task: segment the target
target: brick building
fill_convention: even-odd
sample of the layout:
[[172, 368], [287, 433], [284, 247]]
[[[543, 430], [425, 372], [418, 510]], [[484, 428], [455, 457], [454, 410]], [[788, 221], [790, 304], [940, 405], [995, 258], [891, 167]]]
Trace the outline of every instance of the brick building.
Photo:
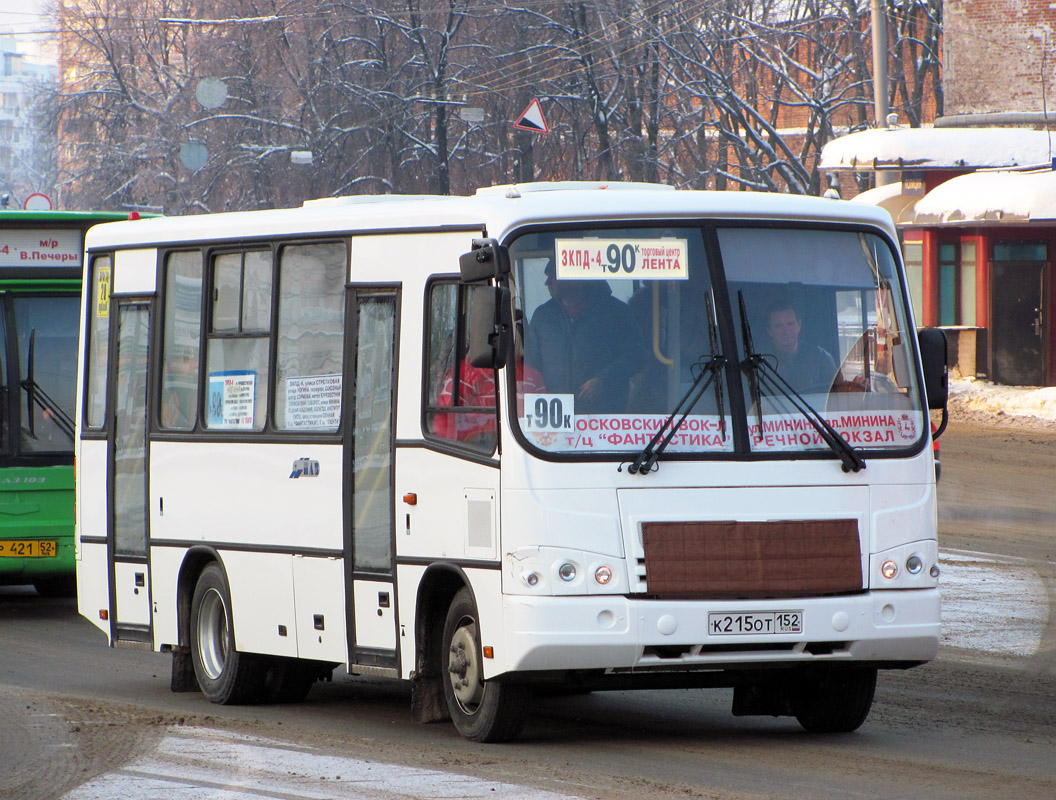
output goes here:
[[1041, 112], [1056, 100], [1056, 8], [1050, 0], [946, 0], [943, 5], [943, 86], [945, 98], [945, 115], [950, 116], [1013, 112]]

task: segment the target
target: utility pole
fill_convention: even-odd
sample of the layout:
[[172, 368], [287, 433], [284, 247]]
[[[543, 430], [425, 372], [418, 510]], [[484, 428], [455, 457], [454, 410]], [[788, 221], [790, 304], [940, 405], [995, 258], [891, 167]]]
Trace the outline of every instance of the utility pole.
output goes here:
[[[871, 0], [874, 104], [875, 112], [875, 124], [878, 129], [886, 126], [889, 112], [888, 95], [889, 83], [887, 65], [888, 39], [887, 35], [886, 16], [882, 0]], [[877, 169], [875, 176], [876, 187], [897, 182], [893, 171]]]

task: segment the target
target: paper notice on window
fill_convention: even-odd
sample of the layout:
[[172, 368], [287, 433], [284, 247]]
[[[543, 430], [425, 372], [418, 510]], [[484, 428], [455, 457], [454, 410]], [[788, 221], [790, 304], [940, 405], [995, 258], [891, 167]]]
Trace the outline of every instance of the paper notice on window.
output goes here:
[[297, 429], [335, 429], [340, 424], [342, 379], [340, 374], [286, 378], [286, 427]]
[[227, 371], [210, 374], [208, 380], [207, 424], [211, 428], [234, 429], [254, 429], [255, 391], [255, 371]]
[[610, 280], [688, 280], [688, 242], [684, 239], [656, 239], [638, 240], [601, 238], [597, 239], [559, 239], [555, 241], [556, 277], [561, 280], [582, 280], [587, 279]]

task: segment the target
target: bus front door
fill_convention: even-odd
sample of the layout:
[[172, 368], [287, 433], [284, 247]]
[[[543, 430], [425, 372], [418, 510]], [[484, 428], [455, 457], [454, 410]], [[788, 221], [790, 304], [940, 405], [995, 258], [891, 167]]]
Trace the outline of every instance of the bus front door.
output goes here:
[[394, 570], [394, 522], [393, 475], [396, 344], [397, 291], [392, 288], [352, 287], [348, 301], [348, 339], [353, 342], [354, 377], [345, 406], [353, 411], [346, 447], [346, 482], [345, 525], [346, 602], [350, 661], [361, 672], [393, 673], [398, 664]]
[[151, 639], [149, 574], [147, 556], [147, 399], [150, 328], [150, 307], [147, 302], [123, 301], [117, 302], [117, 322], [111, 367], [109, 408], [114, 411], [109, 435], [108, 550], [110, 557], [110, 590], [111, 626], [113, 640], [149, 643]]

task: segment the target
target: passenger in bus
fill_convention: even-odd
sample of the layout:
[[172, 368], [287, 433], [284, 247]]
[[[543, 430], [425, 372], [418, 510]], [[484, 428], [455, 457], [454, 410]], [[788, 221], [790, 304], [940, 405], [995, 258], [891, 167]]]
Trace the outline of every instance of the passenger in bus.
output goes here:
[[776, 368], [780, 375], [799, 392], [827, 392], [839, 378], [835, 361], [830, 353], [820, 346], [800, 341], [802, 322], [799, 312], [790, 300], [773, 302], [768, 311], [768, 332], [777, 361]]
[[545, 268], [546, 282], [551, 298], [536, 309], [526, 332], [525, 359], [528, 365], [539, 370], [548, 393], [571, 393], [575, 395], [575, 414], [626, 411], [631, 378], [643, 368], [646, 357], [638, 324], [627, 305], [613, 296], [610, 286], [603, 280], [560, 280], [556, 278], [554, 261], [550, 260]]
[[[496, 440], [495, 413], [454, 411], [436, 413], [434, 417], [433, 432], [441, 437], [468, 443], [494, 446]], [[462, 407], [487, 407], [494, 408], [496, 397], [493, 369], [473, 367], [467, 355], [461, 359], [458, 405]], [[543, 380], [538, 370], [524, 365], [521, 328], [522, 324], [519, 320], [516, 325], [517, 338], [516, 380], [517, 384], [518, 414], [523, 414], [523, 397], [525, 393], [538, 393], [544, 390]], [[437, 406], [452, 407], [454, 399], [453, 371], [448, 369], [437, 399]]]

